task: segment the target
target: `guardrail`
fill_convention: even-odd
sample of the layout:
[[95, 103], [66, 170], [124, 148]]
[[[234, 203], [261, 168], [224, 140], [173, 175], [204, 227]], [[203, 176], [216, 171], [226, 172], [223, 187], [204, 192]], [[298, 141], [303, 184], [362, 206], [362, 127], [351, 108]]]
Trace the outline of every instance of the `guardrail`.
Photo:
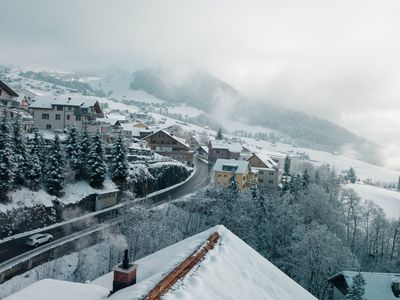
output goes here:
[[[80, 239], [96, 233], [108, 227], [115, 225], [119, 222], [117, 219], [117, 212], [115, 216], [112, 220], [107, 220], [93, 226], [84, 229], [53, 241], [47, 244], [30, 251], [24, 253], [6, 261], [0, 264], [0, 284], [16, 275], [27, 271], [40, 264], [49, 257], [53, 259], [72, 251], [77, 249], [73, 247], [74, 242]], [[109, 215], [114, 211], [116, 212], [128, 203], [124, 202], [108, 208], [72, 219], [66, 221], [12, 236], [1, 240], [0, 244], [17, 239], [29, 236], [33, 234], [75, 223], [83, 221], [94, 217], [100, 220], [104, 216]], [[134, 202], [142, 202], [156, 199], [160, 197], [164, 197], [191, 181], [198, 169], [194, 168], [190, 176], [184, 181], [159, 191], [154, 192], [144, 197], [135, 199]], [[60, 247], [64, 248], [56, 254], [54, 249], [59, 249]]]

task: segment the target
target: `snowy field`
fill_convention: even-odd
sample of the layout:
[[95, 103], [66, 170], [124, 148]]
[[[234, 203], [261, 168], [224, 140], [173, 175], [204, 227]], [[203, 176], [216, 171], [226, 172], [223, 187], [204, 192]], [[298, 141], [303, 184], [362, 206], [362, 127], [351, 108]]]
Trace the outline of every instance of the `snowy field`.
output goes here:
[[371, 200], [385, 211], [386, 215], [390, 218], [394, 218], [396, 219], [400, 217], [400, 192], [384, 189], [379, 187], [361, 184], [347, 184], [343, 187], [350, 188], [356, 191], [360, 197], [366, 200]]

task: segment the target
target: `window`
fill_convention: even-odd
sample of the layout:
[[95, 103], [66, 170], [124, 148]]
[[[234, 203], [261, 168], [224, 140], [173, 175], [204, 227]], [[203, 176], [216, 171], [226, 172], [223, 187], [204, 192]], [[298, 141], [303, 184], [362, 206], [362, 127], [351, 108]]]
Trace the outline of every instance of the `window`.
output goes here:
[[262, 175], [263, 175], [263, 171], [259, 171], [259, 174]]
[[81, 121], [81, 116], [76, 116], [76, 121]]
[[70, 115], [67, 115], [66, 118], [68, 120], [70, 120]]
[[55, 106], [57, 107], [57, 111], [62, 111], [63, 110], [63, 106], [57, 105], [59, 106]]
[[243, 176], [243, 180], [246, 180], [246, 176]]
[[227, 177], [226, 173], [225, 175], [224, 173], [224, 177]]
[[273, 184], [273, 180], [269, 180], [269, 184]]
[[273, 176], [274, 174], [274, 172], [269, 172], [269, 175]]
[[262, 183], [263, 183], [263, 179], [259, 179], [259, 182]]
[[0, 95], [2, 95], [2, 90], [0, 88]]
[[51, 124], [46, 124], [46, 129], [51, 129]]
[[73, 108], [70, 106], [68, 107], [68, 111], [72, 111]]
[[61, 119], [61, 115], [60, 114], [56, 114], [55, 117], [56, 120], [60, 120]]
[[42, 114], [42, 119], [47, 120], [49, 120], [49, 114]]

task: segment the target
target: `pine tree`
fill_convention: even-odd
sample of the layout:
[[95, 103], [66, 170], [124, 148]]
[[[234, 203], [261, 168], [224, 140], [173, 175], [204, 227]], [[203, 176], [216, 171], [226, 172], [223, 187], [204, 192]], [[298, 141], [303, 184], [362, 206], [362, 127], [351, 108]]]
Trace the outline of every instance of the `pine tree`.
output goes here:
[[76, 178], [78, 178], [81, 176], [79, 175], [81, 168], [81, 164], [84, 163], [80, 158], [80, 148], [78, 142], [77, 132], [75, 126], [72, 126], [69, 130], [66, 143], [66, 152], [70, 167], [75, 174]]
[[345, 299], [356, 300], [365, 300], [364, 293], [365, 295], [365, 280], [362, 274], [358, 273], [352, 278], [353, 282], [352, 284], [349, 288], [347, 293], [345, 297]]
[[347, 173], [347, 181], [348, 179], [351, 183], [355, 183], [357, 180], [356, 174], [354, 169], [351, 166]]
[[307, 169], [305, 169], [302, 175], [302, 179], [303, 189], [307, 189], [309, 185], [311, 182], [311, 177], [308, 173]]
[[15, 184], [14, 179], [15, 179], [16, 167], [13, 150], [11, 130], [10, 127], [10, 122], [6, 108], [5, 108], [1, 119], [0, 126], [0, 202], [7, 202], [8, 198], [7, 193], [14, 188]]
[[56, 134], [50, 151], [48, 160], [47, 164], [46, 177], [46, 187], [49, 194], [57, 196], [60, 196], [63, 188], [64, 182], [64, 176], [63, 172], [64, 164], [63, 156], [61, 152], [60, 140], [58, 134]]
[[91, 148], [91, 144], [89, 136], [86, 127], [83, 127], [83, 128], [80, 135], [78, 158], [79, 170], [77, 170], [76, 177], [76, 179], [87, 179], [89, 178], [88, 171], [89, 168], [87, 164], [90, 150]]
[[36, 153], [32, 153], [28, 155], [28, 157], [26, 165], [26, 183], [29, 188], [36, 191], [39, 190], [40, 184], [41, 184], [42, 172], [42, 166], [39, 158]]
[[240, 191], [240, 189], [239, 184], [236, 176], [234, 175], [232, 175], [230, 179], [230, 183], [229, 187], [235, 195], [236, 194]]
[[291, 163], [290, 158], [288, 155], [285, 157], [284, 166], [284, 173], [287, 177], [290, 173], [290, 165]]
[[101, 139], [99, 135], [95, 135], [92, 139], [92, 145], [91, 149], [89, 153], [89, 158], [88, 162], [89, 166], [89, 179], [90, 185], [97, 188], [101, 187], [106, 177], [107, 172], [106, 167], [104, 160], [102, 143]]
[[112, 149], [111, 153], [113, 158], [112, 162], [110, 166], [110, 174], [111, 178], [114, 182], [118, 184], [122, 184], [125, 182], [128, 175], [128, 166], [126, 156], [126, 150], [122, 136], [120, 132], [117, 139], [113, 145], [112, 144]]
[[21, 115], [17, 114], [14, 121], [13, 126], [13, 137], [14, 155], [16, 167], [15, 182], [18, 186], [24, 184], [25, 180], [25, 174], [27, 170], [26, 167], [27, 159], [26, 138], [24, 133], [21, 127], [21, 121], [20, 116]]
[[223, 138], [222, 129], [220, 128], [219, 127], [216, 138], [218, 140], [222, 140]]

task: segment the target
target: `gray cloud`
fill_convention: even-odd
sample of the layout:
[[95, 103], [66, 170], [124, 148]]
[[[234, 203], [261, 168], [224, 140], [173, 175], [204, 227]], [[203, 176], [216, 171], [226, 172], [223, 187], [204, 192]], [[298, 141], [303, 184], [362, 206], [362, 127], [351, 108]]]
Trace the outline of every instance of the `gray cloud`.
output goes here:
[[[313, 0], [299, 1], [232, 1], [224, 0], [182, 1], [78, 0], [63, 1], [45, 0], [28, 1], [16, 0], [9, 1], [0, 0], [1, 10], [0, 27], [2, 31], [0, 53], [0, 63], [15, 64], [29, 67], [62, 70], [77, 70], [108, 67], [115, 64], [129, 70], [142, 67], [175, 64], [200, 66], [207, 69], [249, 96], [295, 108], [335, 121], [371, 139], [384, 143], [392, 142], [393, 137], [387, 134], [387, 126], [400, 125], [395, 121], [382, 122], [382, 117], [400, 110], [400, 47], [399, 20], [400, 2], [394, 0], [382, 1], [361, 0], [349, 1], [344, 0], [328, 1]], [[379, 124], [381, 129], [369, 125]], [[398, 134], [399, 126], [394, 132]]]

